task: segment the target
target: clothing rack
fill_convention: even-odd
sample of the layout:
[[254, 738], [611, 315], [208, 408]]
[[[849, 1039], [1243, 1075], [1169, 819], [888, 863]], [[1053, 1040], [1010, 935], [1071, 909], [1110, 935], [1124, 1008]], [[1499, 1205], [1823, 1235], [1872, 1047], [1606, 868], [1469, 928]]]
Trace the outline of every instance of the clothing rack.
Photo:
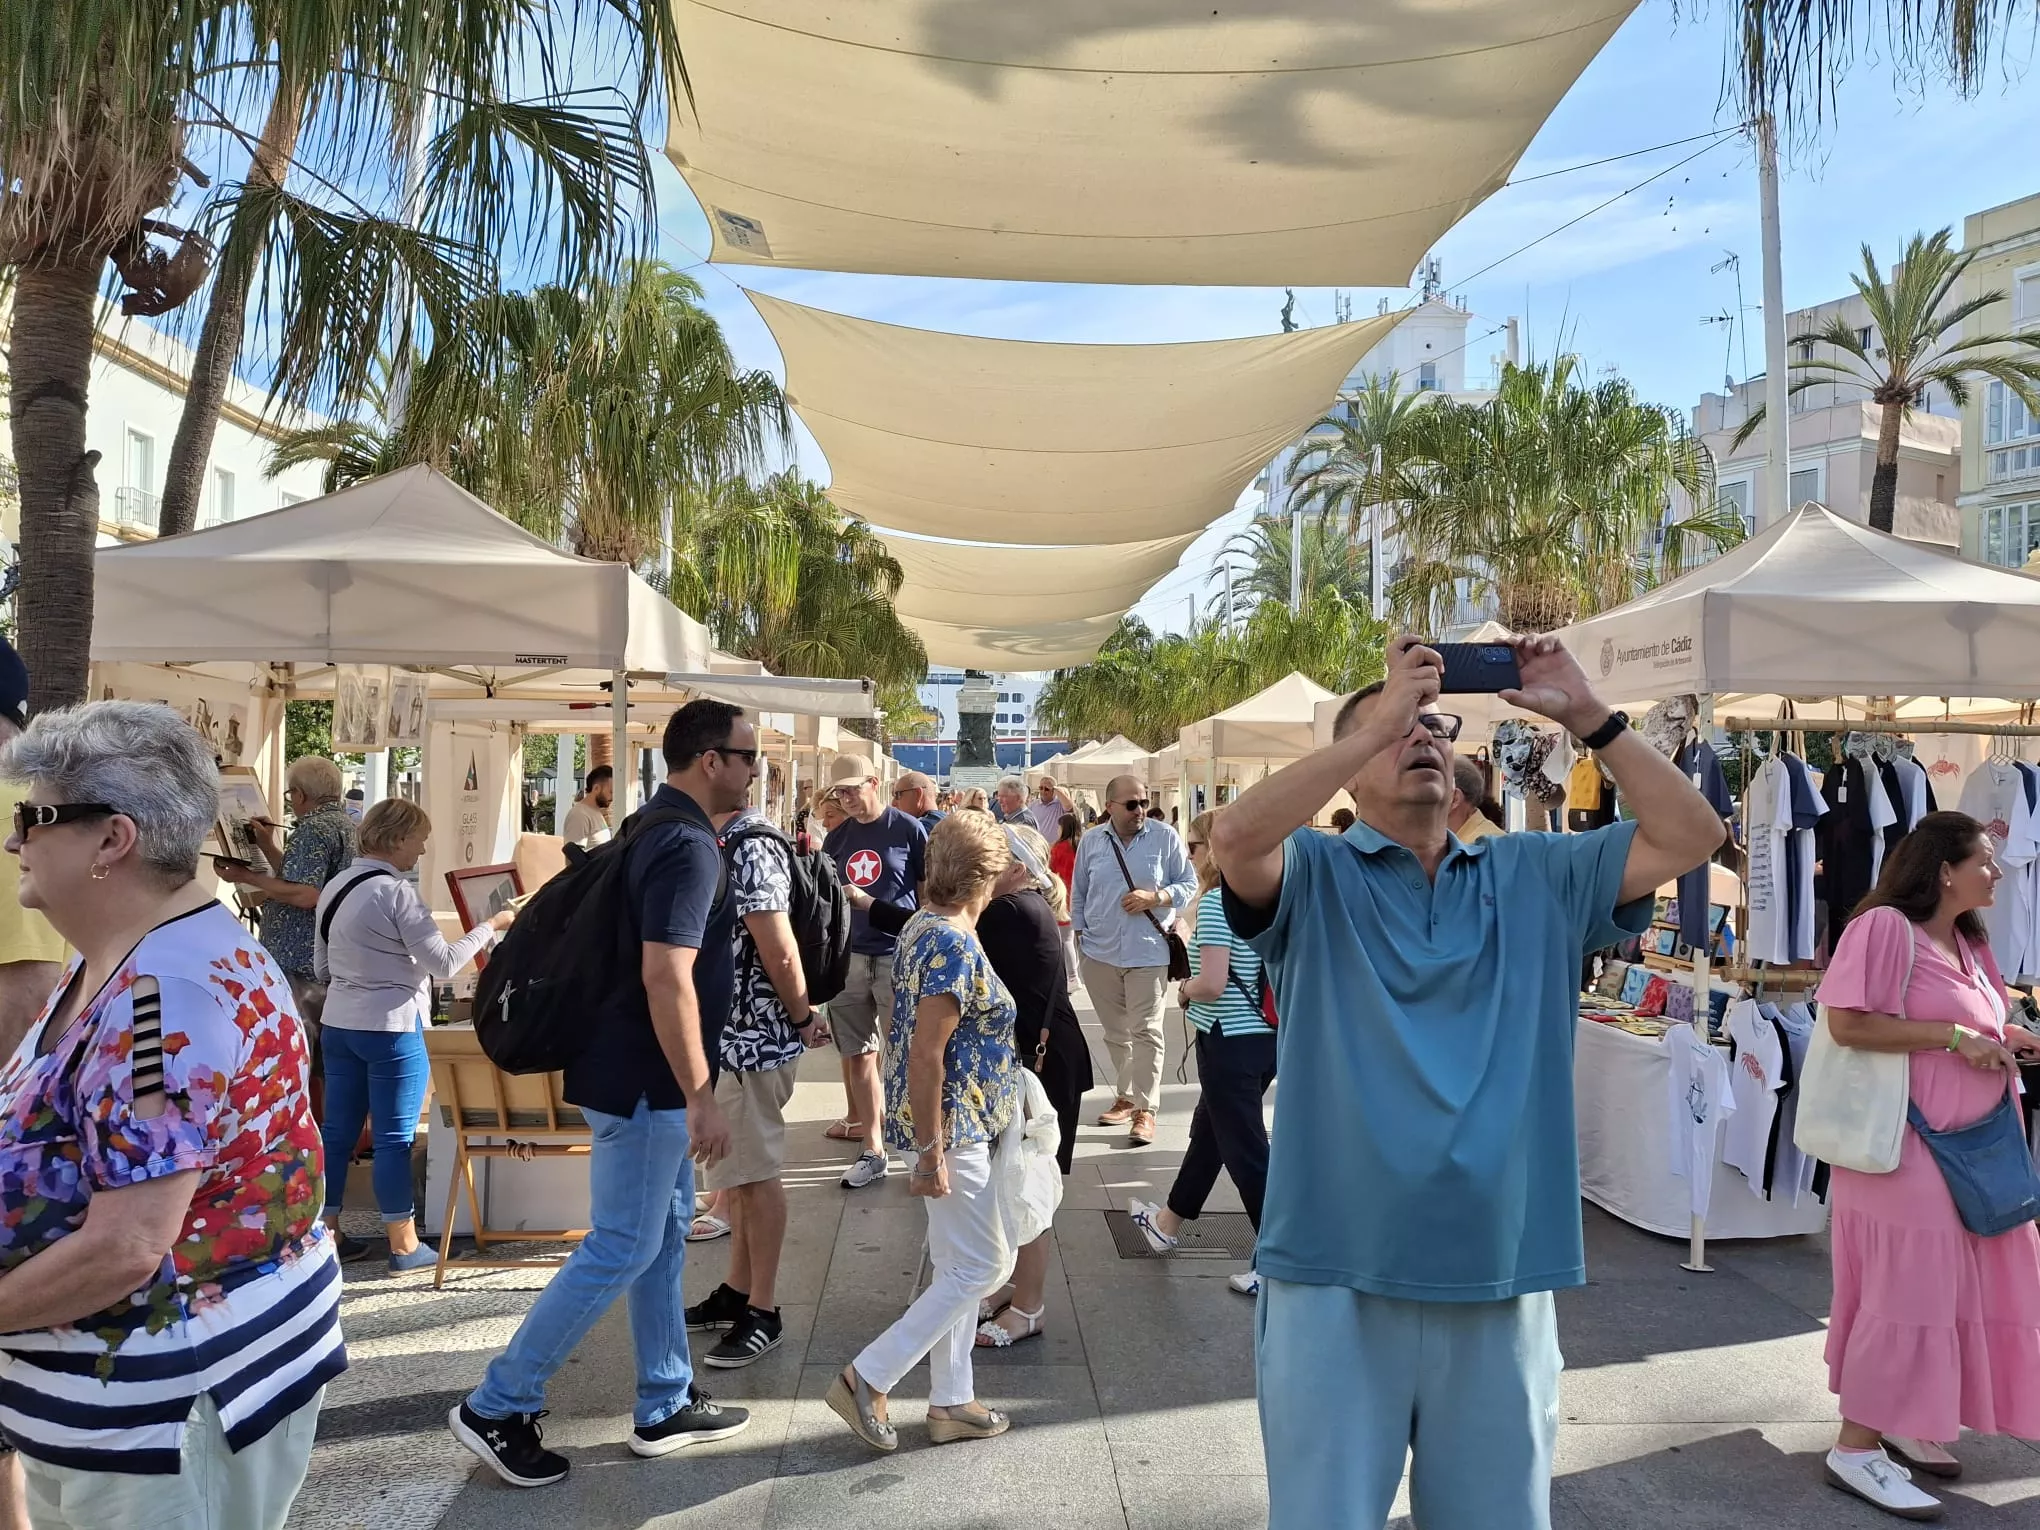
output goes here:
[[2040, 724], [2019, 723], [1993, 724], [1966, 722], [1949, 719], [1887, 720], [1855, 719], [1785, 718], [1729, 718], [1720, 720], [1719, 727], [1730, 732], [1768, 732], [1841, 734], [1853, 732], [1910, 735], [1956, 734], [2004, 737], [2040, 737]]

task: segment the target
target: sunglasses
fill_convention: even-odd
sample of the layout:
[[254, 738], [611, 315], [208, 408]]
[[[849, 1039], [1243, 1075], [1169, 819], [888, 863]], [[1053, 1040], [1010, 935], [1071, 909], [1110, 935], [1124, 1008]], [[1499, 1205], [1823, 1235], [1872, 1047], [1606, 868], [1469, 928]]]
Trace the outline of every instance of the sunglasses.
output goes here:
[[741, 749], [721, 747], [703, 752], [713, 752], [727, 757], [743, 759], [747, 764], [755, 765], [760, 755], [760, 750], [755, 748], [749, 749]]
[[1418, 724], [1440, 740], [1448, 742], [1455, 741], [1461, 732], [1464, 720], [1456, 715], [1440, 713], [1422, 713], [1417, 717]]
[[1149, 799], [1127, 799], [1119, 805], [1131, 810], [1145, 810], [1149, 805]]
[[1186, 848], [1190, 851], [1194, 852], [1205, 848], [1205, 842], [1198, 840], [1190, 840], [1186, 842]]
[[120, 811], [110, 805], [89, 803], [51, 805], [22, 802], [15, 806], [14, 819], [18, 837], [25, 841], [32, 829], [59, 825], [97, 817], [116, 816]]

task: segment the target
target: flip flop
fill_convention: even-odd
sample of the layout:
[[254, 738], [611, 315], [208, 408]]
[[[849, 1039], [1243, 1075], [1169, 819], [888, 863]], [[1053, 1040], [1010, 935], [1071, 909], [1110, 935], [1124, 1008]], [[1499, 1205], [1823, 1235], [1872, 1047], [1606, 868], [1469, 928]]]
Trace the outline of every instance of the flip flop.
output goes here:
[[826, 1129], [824, 1135], [827, 1139], [839, 1141], [860, 1142], [864, 1139], [864, 1128], [844, 1118], [840, 1118]]
[[686, 1237], [688, 1243], [709, 1241], [729, 1235], [731, 1231], [731, 1223], [723, 1217], [710, 1213], [700, 1213], [694, 1218]]

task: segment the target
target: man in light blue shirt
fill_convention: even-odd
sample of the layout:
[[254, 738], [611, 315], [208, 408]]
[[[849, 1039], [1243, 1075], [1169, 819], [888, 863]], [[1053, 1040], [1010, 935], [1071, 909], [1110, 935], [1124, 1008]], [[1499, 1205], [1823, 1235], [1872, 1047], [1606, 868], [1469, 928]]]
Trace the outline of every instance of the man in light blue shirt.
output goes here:
[[1107, 786], [1107, 820], [1079, 840], [1071, 887], [1071, 922], [1079, 952], [1080, 974], [1097, 1012], [1116, 1079], [1115, 1104], [1098, 1118], [1101, 1126], [1127, 1125], [1133, 1143], [1152, 1144], [1163, 1069], [1169, 954], [1166, 932], [1195, 895], [1197, 877], [1179, 837], [1167, 824], [1146, 818], [1147, 797], [1138, 779], [1122, 775]]
[[[1676, 769], [1595, 697], [1576, 661], [1552, 638], [1515, 640], [1522, 685], [1502, 699], [1552, 719], [1596, 749], [1635, 818], [1585, 835], [1518, 834], [1461, 844], [1448, 829], [1457, 718], [1436, 711], [1443, 662], [1415, 638], [1391, 644], [1387, 679], [1346, 702], [1331, 745], [1253, 787], [1215, 821], [1211, 842], [1225, 880], [1227, 921], [1265, 956], [1276, 996], [1281, 1093], [1257, 1256], [1262, 1281], [1257, 1371], [1273, 1530], [1383, 1525], [1410, 1452], [1413, 1523], [1425, 1530], [1547, 1530], [1560, 1364], [1552, 1291], [1584, 1282], [1572, 1081], [1580, 957], [1648, 925], [1654, 889], [1706, 859], [1722, 840], [1722, 820]], [[1341, 786], [1354, 796], [1359, 822], [1337, 839], [1309, 827]]]

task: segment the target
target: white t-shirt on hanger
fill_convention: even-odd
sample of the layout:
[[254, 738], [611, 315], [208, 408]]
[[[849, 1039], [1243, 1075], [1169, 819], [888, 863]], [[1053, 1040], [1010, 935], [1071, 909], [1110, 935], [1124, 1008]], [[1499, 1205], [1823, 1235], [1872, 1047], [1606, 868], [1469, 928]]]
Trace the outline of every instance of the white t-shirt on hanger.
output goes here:
[[1969, 778], [1983, 763], [1987, 754], [1987, 739], [1981, 735], [1926, 734], [1915, 738], [1914, 760], [1924, 768], [1939, 803], [1945, 806], [1959, 801]]
[[[1814, 826], [1825, 805], [1820, 795], [1819, 780], [1804, 761], [1788, 756], [1784, 765], [1799, 781], [1798, 797], [1808, 805], [1809, 819], [1794, 818], [1792, 807], [1793, 793], [1789, 779], [1784, 794], [1783, 814], [1791, 829], [1788, 842], [1795, 853], [1788, 859], [1793, 883], [1786, 888], [1786, 905], [1790, 912], [1790, 960], [1809, 960], [1815, 955], [1815, 865], [1819, 854]], [[1807, 827], [1796, 827], [1803, 821]]]
[[2028, 871], [2035, 857], [2034, 817], [2026, 802], [2023, 777], [2016, 765], [1995, 759], [1983, 761], [1966, 779], [1959, 802], [1959, 810], [1985, 824], [2004, 874], [1993, 904], [1981, 910], [1999, 968], [2009, 978], [2025, 972], [2033, 939], [2034, 909]]
[[1726, 1124], [1721, 1160], [1742, 1173], [1757, 1196], [1762, 1198], [1771, 1131], [1778, 1105], [1777, 1094], [1784, 1084], [1784, 1051], [1775, 1026], [1761, 1014], [1756, 1002], [1745, 998], [1729, 1005], [1724, 1026], [1738, 1054], [1730, 1065], [1733, 1113]]
[[[1745, 892], [1747, 958], [1752, 961], [1789, 962], [1790, 921], [1785, 880], [1785, 832], [1790, 830], [1790, 782], [1783, 764], [1774, 755], [1753, 771], [1745, 798], [1743, 816], [1747, 857]], [[1781, 824], [1780, 803], [1784, 810]]]
[[1721, 1127], [1736, 1110], [1725, 1053], [1698, 1038], [1691, 1026], [1677, 1025], [1664, 1037], [1668, 1055], [1668, 1119], [1670, 1134], [1670, 1166], [1673, 1173], [1688, 1180], [1691, 1214], [1704, 1218], [1709, 1207]]

